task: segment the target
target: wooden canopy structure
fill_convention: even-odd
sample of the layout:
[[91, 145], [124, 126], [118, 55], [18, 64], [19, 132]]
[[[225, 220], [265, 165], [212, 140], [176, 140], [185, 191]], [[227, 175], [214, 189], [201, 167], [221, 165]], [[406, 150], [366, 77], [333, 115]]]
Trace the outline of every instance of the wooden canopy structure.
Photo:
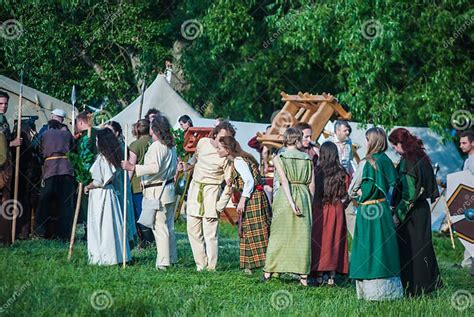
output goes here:
[[264, 146], [279, 148], [283, 146], [283, 134], [288, 127], [293, 127], [302, 122], [308, 123], [312, 128], [313, 133], [312, 138], [313, 141], [317, 140], [324, 129], [328, 121], [336, 119], [347, 120], [351, 120], [351, 114], [344, 109], [334, 96], [324, 93], [320, 95], [315, 95], [308, 93], [302, 93], [300, 92], [296, 95], [289, 95], [281, 91], [282, 101], [285, 103], [282, 109], [275, 117], [272, 121], [272, 126], [266, 134], [258, 133], [257, 138]]

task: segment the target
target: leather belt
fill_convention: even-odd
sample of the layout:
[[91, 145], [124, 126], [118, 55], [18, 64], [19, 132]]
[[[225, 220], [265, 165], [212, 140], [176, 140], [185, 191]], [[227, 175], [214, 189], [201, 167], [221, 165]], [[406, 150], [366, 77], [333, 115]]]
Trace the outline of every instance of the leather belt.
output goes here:
[[361, 205], [369, 205], [378, 203], [382, 202], [386, 200], [385, 198], [380, 198], [382, 199], [372, 200], [366, 201], [362, 203], [358, 203]]
[[44, 160], [46, 161], [51, 160], [63, 159], [67, 159], [67, 156], [50, 156], [52, 157], [48, 157]]
[[164, 184], [165, 186], [174, 182], [174, 179], [170, 179], [165, 182], [161, 182], [149, 184], [144, 185], [143, 187], [144, 189], [154, 187], [162, 186]]

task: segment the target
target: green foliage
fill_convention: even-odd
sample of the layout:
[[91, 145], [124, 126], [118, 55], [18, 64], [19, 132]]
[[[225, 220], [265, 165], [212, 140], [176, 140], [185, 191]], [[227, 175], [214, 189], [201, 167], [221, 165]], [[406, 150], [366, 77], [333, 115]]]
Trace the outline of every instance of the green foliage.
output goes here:
[[45, 0], [47, 1], [2, 1], [0, 8], [0, 20], [15, 19], [21, 24], [23, 31], [17, 39], [6, 40], [0, 37], [1, 46], [0, 50], [1, 74], [17, 79], [20, 69], [24, 69], [25, 83], [65, 101], [69, 101], [72, 85], [76, 85], [78, 107], [84, 104], [97, 105], [108, 99], [109, 103], [106, 108], [109, 112], [116, 112], [133, 101], [140, 93], [140, 81], [152, 82], [159, 71], [164, 69], [164, 60], [170, 58], [169, 49], [173, 43], [169, 19], [174, 6], [160, 1], [138, 1], [134, 2], [120, 1], [61, 1]]
[[[428, 2], [424, 1], [401, 2], [392, 0], [371, 2], [357, 1], [266, 1], [235, 6], [239, 15], [227, 14], [229, 4], [225, 1], [217, 1], [211, 5], [202, 17], [204, 29], [203, 35], [191, 43], [183, 55], [185, 73], [192, 85], [185, 95], [195, 103], [207, 105], [210, 114], [234, 119], [266, 121], [274, 110], [281, 108], [280, 91], [294, 94], [299, 91], [315, 93], [329, 92], [349, 106], [355, 121], [379, 124], [389, 127], [396, 125], [429, 126], [442, 133], [452, 128], [450, 122], [453, 111], [471, 108], [472, 84], [470, 78], [474, 64], [471, 57], [474, 19], [474, 10], [469, 1]], [[199, 9], [196, 14], [203, 14]], [[220, 20], [215, 18], [224, 15]]]
[[[0, 16], [3, 20], [16, 19], [23, 25], [23, 33], [18, 39], [0, 39], [0, 72], [17, 80], [20, 69], [25, 69], [25, 83], [68, 101], [73, 83], [78, 89], [78, 104], [97, 104], [108, 100], [107, 111], [114, 113], [129, 103], [138, 95], [141, 80], [152, 81], [167, 59], [172, 59], [184, 72], [184, 98], [207, 116], [229, 117], [235, 120], [267, 122], [272, 112], [281, 108], [280, 91], [295, 94], [299, 91], [315, 93], [328, 92], [350, 107], [354, 121], [386, 125], [428, 126], [443, 133], [452, 128], [450, 123], [453, 111], [472, 108], [472, 76], [474, 65], [471, 57], [473, 45], [474, 8], [469, 0], [449, 1], [326, 1], [294, 0], [236, 1], [212, 0], [194, 1], [71, 1], [2, 1]], [[196, 19], [202, 26], [203, 33], [194, 40], [186, 40], [181, 33], [183, 22]], [[173, 53], [174, 44], [184, 44], [184, 50]]]
[[78, 145], [78, 153], [72, 152], [68, 152], [67, 155], [68, 159], [71, 163], [74, 170], [75, 177], [78, 182], [84, 185], [88, 185], [92, 180], [91, 174], [89, 170], [94, 162], [95, 156], [88, 145], [90, 139], [87, 135], [83, 135], [80, 139]]
[[184, 132], [182, 129], [178, 128], [179, 129], [171, 129], [173, 134], [177, 151], [177, 154], [179, 158], [183, 159], [186, 154], [185, 150], [184, 149]]

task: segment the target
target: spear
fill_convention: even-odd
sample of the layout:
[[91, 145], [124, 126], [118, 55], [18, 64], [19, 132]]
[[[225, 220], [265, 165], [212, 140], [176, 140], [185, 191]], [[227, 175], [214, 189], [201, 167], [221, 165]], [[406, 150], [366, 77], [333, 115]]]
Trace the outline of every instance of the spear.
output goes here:
[[[36, 212], [35, 207], [32, 207], [31, 211], [30, 226], [30, 231], [33, 232], [34, 232], [35, 224], [36, 218], [35, 220], [36, 215], [35, 214]], [[37, 94], [35, 94], [35, 104], [39, 111], [40, 107], [40, 103], [39, 98]], [[35, 134], [37, 135], [36, 131]]]
[[[122, 252], [123, 268], [127, 267], [126, 266], [126, 246], [128, 242], [127, 237], [127, 206], [128, 178], [128, 174], [126, 170], [123, 170], [124, 178], [124, 193], [123, 197], [124, 199], [123, 220], [123, 245]], [[125, 131], [124, 136], [125, 134], [124, 156], [124, 161], [128, 161], [128, 151], [127, 145], [128, 147], [128, 124], [126, 124], [125, 127]]]
[[141, 92], [141, 96], [139, 110], [139, 115], [138, 120], [142, 119], [141, 118], [143, 106], [144, 99], [144, 95], [146, 86], [145, 80], [142, 85]]
[[[18, 209], [18, 198], [19, 178], [20, 156], [20, 146], [17, 146], [16, 149], [15, 175], [14, 196], [13, 222], [12, 223], [12, 243], [16, 242], [15, 241], [16, 233], [16, 221]], [[22, 110], [23, 88], [23, 70], [20, 76], [21, 77], [20, 82], [20, 88], [19, 99], [18, 110], [17, 131], [17, 135], [16, 137], [18, 141], [21, 136], [21, 126]]]
[[75, 87], [73, 84], [71, 96], [72, 110], [72, 134], [75, 135], [75, 112], [76, 94]]

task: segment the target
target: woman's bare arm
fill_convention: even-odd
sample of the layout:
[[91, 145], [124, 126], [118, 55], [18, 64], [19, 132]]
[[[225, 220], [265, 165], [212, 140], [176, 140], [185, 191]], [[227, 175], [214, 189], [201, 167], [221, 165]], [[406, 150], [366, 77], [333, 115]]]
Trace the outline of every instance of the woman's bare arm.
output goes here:
[[274, 160], [274, 165], [280, 179], [281, 186], [288, 200], [293, 211], [296, 215], [300, 215], [301, 213], [297, 206], [296, 205], [292, 196], [291, 191], [288, 180], [280, 163], [280, 159], [279, 157]]

